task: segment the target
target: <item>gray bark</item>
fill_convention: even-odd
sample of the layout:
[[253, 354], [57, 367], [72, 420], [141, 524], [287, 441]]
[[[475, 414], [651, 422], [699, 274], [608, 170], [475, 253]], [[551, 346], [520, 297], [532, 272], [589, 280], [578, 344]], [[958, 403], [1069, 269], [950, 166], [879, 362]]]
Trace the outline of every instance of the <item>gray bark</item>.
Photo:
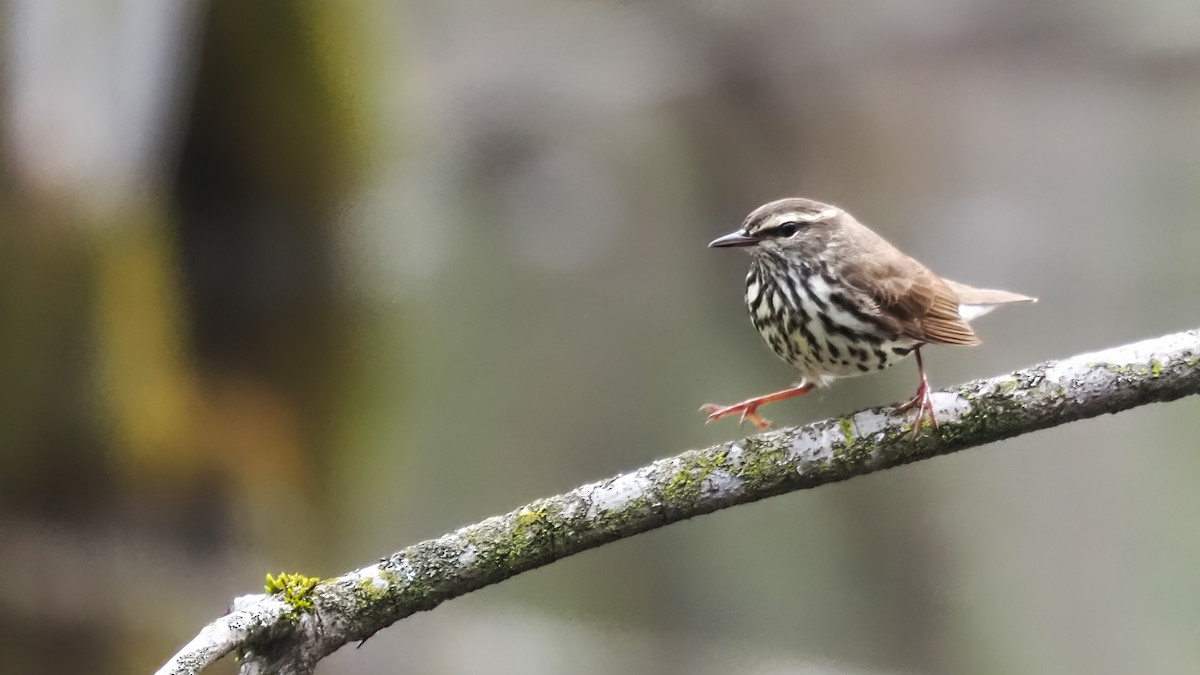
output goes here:
[[867, 409], [848, 417], [777, 430], [656, 461], [636, 471], [592, 483], [396, 552], [369, 566], [320, 582], [303, 598], [312, 608], [287, 602], [277, 594], [238, 597], [231, 612], [210, 625], [159, 670], [160, 675], [197, 672], [232, 650], [242, 655], [241, 673], [311, 673], [319, 660], [348, 642], [361, 641], [399, 620], [485, 586], [609, 542], [720, 509], [934, 457], [1077, 420], [1200, 393], [1200, 329], [1061, 360], [1046, 362], [1007, 375], [968, 383], [932, 395], [942, 427], [911, 434], [911, 416], [899, 417], [882, 408]]

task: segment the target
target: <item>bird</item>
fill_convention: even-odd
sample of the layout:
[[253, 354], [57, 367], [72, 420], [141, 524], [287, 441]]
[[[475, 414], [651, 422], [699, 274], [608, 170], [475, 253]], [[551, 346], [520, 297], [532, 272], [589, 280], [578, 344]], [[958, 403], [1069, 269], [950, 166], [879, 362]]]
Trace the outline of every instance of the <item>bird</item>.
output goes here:
[[737, 413], [741, 424], [748, 420], [764, 431], [771, 423], [756, 412], [761, 406], [805, 394], [842, 378], [880, 371], [915, 355], [920, 382], [915, 396], [895, 410], [901, 414], [917, 409], [913, 432], [915, 436], [926, 415], [935, 428], [939, 427], [920, 350], [927, 344], [974, 346], [981, 342], [969, 322], [1002, 304], [1036, 302], [1036, 298], [1008, 291], [976, 288], [940, 276], [901, 251], [839, 207], [805, 198], [794, 197], [774, 200], [750, 212], [739, 229], [711, 241], [711, 248], [742, 248], [750, 254], [751, 264], [745, 280], [745, 300], [753, 325], [773, 352], [798, 371], [801, 379], [790, 388], [730, 405], [707, 404], [701, 408], [710, 422]]

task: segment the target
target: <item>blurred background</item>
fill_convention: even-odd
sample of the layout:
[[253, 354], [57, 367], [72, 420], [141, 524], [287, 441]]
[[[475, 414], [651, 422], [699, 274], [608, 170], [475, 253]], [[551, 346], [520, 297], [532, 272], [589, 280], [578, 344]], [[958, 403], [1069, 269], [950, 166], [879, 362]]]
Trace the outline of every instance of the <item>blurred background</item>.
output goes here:
[[[792, 376], [755, 335], [741, 301], [746, 256], [704, 247], [761, 202], [796, 193], [838, 204], [947, 277], [1038, 295], [1042, 303], [999, 311], [978, 323], [985, 347], [927, 354], [935, 386], [1200, 325], [1200, 5], [1192, 1], [874, 0], [852, 3], [524, 0], [317, 2], [0, 1], [0, 646], [0, 671], [8, 673], [150, 673], [241, 594], [260, 592], [267, 571], [333, 576], [417, 541], [664, 456], [744, 435], [731, 420], [705, 426], [697, 407], [782, 388]], [[404, 621], [321, 664], [320, 673], [1159, 673], [1194, 673], [1200, 660], [1200, 456], [1196, 399], [1148, 407], [701, 518], [574, 557]], [[907, 364], [768, 411], [778, 423], [795, 424], [906, 399], [916, 385], [915, 366]]]

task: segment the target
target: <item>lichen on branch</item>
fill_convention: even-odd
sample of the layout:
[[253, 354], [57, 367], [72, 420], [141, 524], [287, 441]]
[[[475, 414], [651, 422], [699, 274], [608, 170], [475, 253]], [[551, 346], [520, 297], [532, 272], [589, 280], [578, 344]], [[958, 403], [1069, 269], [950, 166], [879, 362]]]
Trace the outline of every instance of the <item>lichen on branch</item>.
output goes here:
[[713, 511], [946, 454], [1081, 419], [1200, 393], [1200, 329], [1061, 360], [1046, 362], [1002, 376], [968, 383], [932, 395], [941, 428], [921, 430], [914, 439], [908, 422], [888, 409], [872, 408], [847, 417], [774, 431], [663, 459], [635, 471], [583, 486], [398, 551], [369, 566], [323, 581], [297, 575], [268, 577], [268, 595], [238, 597], [231, 612], [207, 627], [158, 671], [160, 675], [195, 673], [231, 651], [242, 653], [242, 673], [311, 673], [317, 661], [345, 644], [365, 639], [394, 622], [458, 596], [605, 543]]

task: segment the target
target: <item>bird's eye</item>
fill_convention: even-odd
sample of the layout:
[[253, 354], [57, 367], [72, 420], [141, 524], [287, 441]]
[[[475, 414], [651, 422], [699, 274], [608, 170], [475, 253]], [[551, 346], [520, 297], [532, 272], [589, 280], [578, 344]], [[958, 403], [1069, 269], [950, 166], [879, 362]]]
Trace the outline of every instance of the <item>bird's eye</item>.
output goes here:
[[777, 228], [778, 236], [783, 237], [791, 237], [801, 228], [801, 223], [790, 221], [782, 224]]

